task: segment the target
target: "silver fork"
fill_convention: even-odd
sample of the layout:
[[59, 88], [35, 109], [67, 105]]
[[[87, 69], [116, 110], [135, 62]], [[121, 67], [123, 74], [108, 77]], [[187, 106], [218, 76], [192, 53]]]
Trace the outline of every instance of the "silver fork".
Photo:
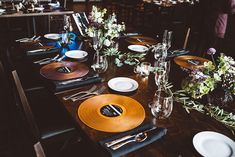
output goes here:
[[84, 95], [71, 98], [71, 99], [74, 103], [75, 101], [80, 100], [86, 99], [91, 97], [102, 93], [106, 88], [107, 87], [103, 86], [101, 88], [93, 92], [91, 92], [84, 94]]
[[95, 84], [94, 86], [92, 86], [89, 90], [85, 91], [83, 91], [70, 95], [65, 96], [64, 95], [63, 100], [68, 100], [76, 96], [83, 94], [89, 93], [95, 91], [97, 87]]
[[50, 58], [47, 60], [42, 61], [37, 64], [40, 64], [41, 65], [50, 63], [56, 61], [56, 59], [60, 56], [58, 55], [54, 56], [56, 57]]

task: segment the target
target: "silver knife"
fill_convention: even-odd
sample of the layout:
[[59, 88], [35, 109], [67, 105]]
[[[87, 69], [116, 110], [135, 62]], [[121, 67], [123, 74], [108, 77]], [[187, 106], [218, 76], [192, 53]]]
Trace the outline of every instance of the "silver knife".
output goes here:
[[[106, 147], [110, 147], [116, 144], [131, 138], [136, 136], [136, 135], [140, 133], [135, 133], [137, 134], [129, 135], [125, 136], [118, 139], [116, 139], [112, 141], [105, 143]], [[154, 130], [158, 127], [154, 126], [151, 128], [143, 131], [142, 133], [146, 133], [150, 131]]]
[[98, 77], [100, 75], [94, 75], [94, 76], [83, 78], [79, 78], [71, 80], [63, 81], [64, 82], [60, 82], [57, 84], [64, 85], [76, 82], [81, 81], [88, 80], [89, 79]]
[[49, 49], [38, 49], [34, 50], [26, 51], [30, 53], [41, 52], [47, 51]]

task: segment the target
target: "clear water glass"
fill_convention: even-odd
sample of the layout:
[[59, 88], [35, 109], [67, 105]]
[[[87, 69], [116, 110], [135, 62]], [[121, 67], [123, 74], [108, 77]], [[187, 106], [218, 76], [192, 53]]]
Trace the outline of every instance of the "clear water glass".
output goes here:
[[157, 69], [157, 71], [155, 73], [155, 82], [158, 88], [160, 88], [166, 84], [168, 82], [170, 70], [170, 61], [156, 61], [154, 64], [154, 65]]
[[108, 66], [108, 64], [107, 57], [104, 55], [100, 55], [99, 53], [95, 53], [94, 55], [92, 68], [94, 68], [92, 69], [98, 73], [103, 73], [107, 70]]
[[140, 65], [140, 74], [143, 76], [148, 76], [150, 73], [151, 67], [151, 63], [147, 62], [142, 62]]
[[149, 106], [151, 110], [152, 115], [158, 119], [164, 119], [168, 118], [171, 114], [173, 109], [173, 95], [171, 91], [167, 89], [161, 89], [157, 90], [154, 96], [153, 100], [149, 105]]
[[172, 40], [172, 36], [173, 32], [171, 31], [165, 30], [163, 36], [162, 42], [166, 47], [167, 51], [171, 46]]
[[103, 39], [102, 32], [98, 31], [97, 32], [96, 30], [95, 35], [92, 39], [93, 44], [92, 42], [93, 47], [96, 52], [101, 50], [103, 46]]
[[156, 45], [158, 46], [154, 49], [154, 58], [157, 60], [165, 60], [167, 56], [167, 52], [166, 45], [160, 43]]

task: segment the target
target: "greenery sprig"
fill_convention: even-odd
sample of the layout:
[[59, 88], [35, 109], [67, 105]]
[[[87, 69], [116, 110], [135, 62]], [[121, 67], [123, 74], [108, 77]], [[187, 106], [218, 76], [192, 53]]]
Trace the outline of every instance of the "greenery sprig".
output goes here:
[[183, 107], [189, 114], [191, 110], [195, 110], [199, 112], [207, 115], [213, 118], [223, 124], [229, 129], [230, 129], [233, 134], [235, 133], [235, 114], [228, 112], [221, 108], [220, 107], [209, 104], [208, 105], [204, 105], [201, 103], [197, 101], [192, 100], [191, 97], [190, 98], [185, 90], [179, 90], [173, 93], [174, 99], [174, 101], [178, 102], [183, 104]]
[[115, 64], [119, 67], [123, 66], [125, 64], [130, 65], [134, 65], [139, 64], [141, 60], [143, 60], [146, 55], [145, 53], [133, 53], [129, 52], [125, 53], [122, 53], [115, 48], [109, 48], [105, 49], [103, 53], [108, 56], [114, 56], [115, 58]]

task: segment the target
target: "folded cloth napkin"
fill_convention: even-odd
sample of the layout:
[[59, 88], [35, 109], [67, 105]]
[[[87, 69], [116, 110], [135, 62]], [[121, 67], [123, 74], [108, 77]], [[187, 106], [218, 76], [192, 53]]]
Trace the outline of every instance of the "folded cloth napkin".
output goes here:
[[173, 57], [186, 54], [190, 52], [190, 51], [182, 49], [180, 49], [176, 50], [168, 51], [168, 53], [167, 57]]
[[26, 55], [29, 56], [34, 56], [39, 55], [50, 54], [54, 53], [59, 52], [59, 49], [57, 48], [52, 48], [47, 50], [47, 49], [40, 48], [35, 50], [30, 50], [26, 52]]
[[61, 91], [70, 89], [80, 87], [85, 85], [92, 84], [96, 83], [101, 82], [102, 78], [100, 76], [92, 74], [88, 74], [88, 75], [82, 78], [75, 79], [69, 80], [71, 82], [68, 82], [68, 80], [64, 81], [52, 81], [53, 86], [53, 90], [56, 92], [60, 92]]
[[148, 132], [147, 133], [147, 139], [141, 142], [132, 142], [125, 145], [119, 148], [120, 149], [113, 150], [109, 147], [106, 147], [105, 143], [118, 139], [127, 135], [131, 135], [139, 133], [152, 128], [155, 127], [153, 124], [148, 123], [143, 125], [142, 125], [137, 128], [134, 129], [126, 132], [121, 133], [104, 140], [100, 141], [99, 142], [100, 146], [106, 150], [105, 153], [108, 153], [108, 156], [116, 157], [121, 156], [134, 151], [141, 148], [158, 140], [165, 135], [166, 135], [167, 131], [167, 129], [165, 128], [157, 128]]

